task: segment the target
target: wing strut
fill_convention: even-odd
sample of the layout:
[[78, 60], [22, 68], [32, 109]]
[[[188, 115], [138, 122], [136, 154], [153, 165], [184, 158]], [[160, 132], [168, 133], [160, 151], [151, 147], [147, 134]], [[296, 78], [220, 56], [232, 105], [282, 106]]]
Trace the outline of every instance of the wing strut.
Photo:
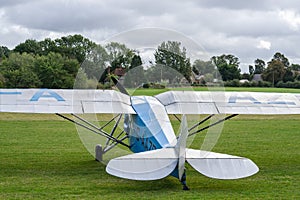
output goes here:
[[181, 122], [180, 118], [175, 114], [173, 114], [174, 117], [180, 122]]
[[[123, 130], [117, 137], [114, 137], [115, 130], [119, 123], [122, 116], [121, 114], [118, 115], [111, 120], [103, 126], [102, 127], [98, 127], [84, 119], [78, 116], [79, 115], [71, 114], [71, 115], [78, 119], [81, 122], [75, 121], [75, 120], [63, 115], [56, 113], [56, 115], [65, 119], [88, 130], [94, 133], [102, 136], [107, 138], [106, 146], [103, 149], [103, 153], [104, 153], [111, 149], [118, 144], [120, 144], [126, 147], [130, 148], [130, 146], [122, 141], [128, 138], [128, 136], [126, 135], [121, 138], [120, 138], [124, 132]], [[107, 132], [103, 130], [103, 128], [113, 121], [113, 120], [118, 117], [120, 117], [119, 118], [114, 126], [114, 127], [111, 132], [112, 133], [107, 133]], [[110, 142], [111, 140], [111, 144]]]
[[[233, 114], [231, 115], [230, 115], [226, 117], [225, 118], [218, 121], [212, 124], [197, 130], [198, 131], [195, 131], [189, 134], [188, 136], [191, 136], [203, 131], [209, 128], [219, 124], [222, 122], [226, 121], [238, 115], [239, 114]], [[205, 119], [203, 121], [207, 121], [208, 119], [212, 117], [211, 115], [209, 116]], [[200, 123], [200, 125], [202, 121], [198, 123], [198, 124]], [[192, 128], [194, 129], [193, 126]]]
[[201, 121], [197, 123], [187, 130], [190, 132], [191, 131], [202, 124], [208, 120], [215, 115], [213, 114], [211, 115], [210, 115]]

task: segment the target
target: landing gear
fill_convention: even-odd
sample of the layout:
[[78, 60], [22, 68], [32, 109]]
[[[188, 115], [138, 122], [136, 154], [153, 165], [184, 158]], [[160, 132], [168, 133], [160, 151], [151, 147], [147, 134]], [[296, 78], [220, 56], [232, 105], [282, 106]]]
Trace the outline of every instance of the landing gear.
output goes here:
[[183, 186], [183, 190], [190, 190], [188, 186], [186, 184], [186, 172], [184, 172], [182, 177], [180, 181]]

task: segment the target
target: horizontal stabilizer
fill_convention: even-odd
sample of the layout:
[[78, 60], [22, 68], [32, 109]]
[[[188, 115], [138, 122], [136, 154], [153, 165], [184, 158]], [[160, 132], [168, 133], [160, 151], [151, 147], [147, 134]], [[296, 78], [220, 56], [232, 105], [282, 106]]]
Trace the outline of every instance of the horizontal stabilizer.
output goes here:
[[259, 171], [258, 167], [249, 159], [241, 157], [224, 154], [216, 153], [205, 151], [189, 149], [186, 149], [186, 159], [189, 164], [195, 169], [202, 174], [208, 177], [218, 179], [235, 179], [244, 178], [253, 175]]
[[161, 179], [169, 175], [175, 168], [178, 162], [178, 156], [177, 156], [174, 148], [163, 148], [163, 149], [148, 151], [146, 152], [136, 153], [125, 156], [120, 157], [110, 160], [106, 168], [107, 173], [122, 178], [130, 179], [135, 180], [154, 180]]

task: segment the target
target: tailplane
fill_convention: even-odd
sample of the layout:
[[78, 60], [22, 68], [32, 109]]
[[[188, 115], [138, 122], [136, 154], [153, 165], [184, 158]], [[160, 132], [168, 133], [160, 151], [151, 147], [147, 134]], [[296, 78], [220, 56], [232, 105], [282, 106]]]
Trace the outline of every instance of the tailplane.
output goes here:
[[176, 153], [174, 148], [164, 148], [162, 149], [155, 150], [144, 152], [131, 154], [126, 156], [119, 157], [111, 160], [108, 164], [106, 168], [107, 173], [118, 177], [123, 178], [134, 180], [154, 180], [161, 179], [167, 176], [176, 168], [178, 161], [178, 157]]
[[179, 179], [186, 188], [185, 177], [185, 160], [196, 170], [207, 177], [218, 179], [235, 179], [244, 178], [253, 175], [259, 171], [258, 167], [249, 159], [241, 157], [205, 151], [186, 148], [186, 140], [188, 136], [188, 129], [186, 117], [187, 116], [183, 115], [181, 124], [180, 133], [177, 143], [174, 147], [164, 148], [161, 149], [132, 154], [112, 159], [107, 165], [106, 170], [109, 174], [123, 178], [135, 180], [152, 180], [161, 179], [171, 174], [173, 175], [175, 171]]
[[202, 174], [208, 177], [216, 179], [238, 179], [247, 177], [256, 174], [259, 170], [259, 169], [254, 162], [247, 158], [211, 152], [191, 149], [186, 149], [186, 159], [189, 164], [196, 170]]

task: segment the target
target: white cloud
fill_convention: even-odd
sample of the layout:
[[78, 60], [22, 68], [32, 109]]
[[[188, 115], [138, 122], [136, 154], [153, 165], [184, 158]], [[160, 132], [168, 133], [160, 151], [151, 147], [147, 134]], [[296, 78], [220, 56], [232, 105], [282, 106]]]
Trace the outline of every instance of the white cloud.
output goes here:
[[260, 40], [258, 45], [256, 47], [260, 49], [265, 49], [270, 50], [271, 46], [271, 42], [263, 40]]
[[279, 12], [279, 17], [289, 25], [291, 29], [295, 30], [295, 31], [299, 30], [300, 24], [300, 16], [296, 11], [292, 10], [283, 10]]
[[[261, 1], [257, 0], [247, 1], [230, 0], [226, 1], [220, 0], [203, 0], [199, 1], [189, 0], [184, 1], [176, 0], [154, 0], [150, 1], [144, 0], [131, 0], [123, 1], [113, 0], [109, 1], [101, 0], [20, 0], [11, 1], [0, 0], [0, 45], [7, 46], [11, 48], [28, 39], [42, 40], [47, 37], [54, 38], [76, 33], [84, 36], [96, 42], [100, 43], [118, 33], [137, 28], [154, 27], [175, 30], [191, 38], [206, 49], [210, 55], [219, 55], [223, 53], [233, 54], [240, 58], [241, 63], [251, 63], [257, 58], [268, 60], [272, 55], [273, 51], [265, 51], [270, 49], [284, 53], [288, 57], [295, 59], [300, 58], [298, 48], [300, 44], [300, 1], [294, 0], [274, 2], [270, 0]], [[139, 35], [133, 35], [138, 39]], [[152, 38], [157, 36], [151, 34]]]

